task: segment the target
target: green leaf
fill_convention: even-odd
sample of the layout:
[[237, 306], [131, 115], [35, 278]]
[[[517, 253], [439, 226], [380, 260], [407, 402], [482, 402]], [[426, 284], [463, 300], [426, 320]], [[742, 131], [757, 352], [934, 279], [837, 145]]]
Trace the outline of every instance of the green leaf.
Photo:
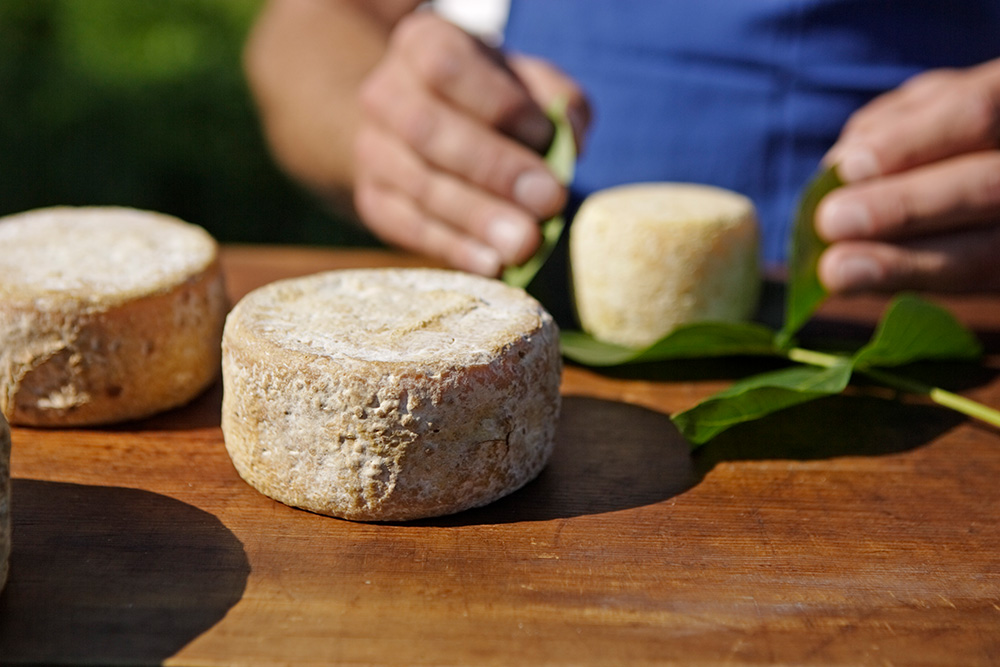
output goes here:
[[674, 422], [690, 442], [700, 445], [731, 426], [758, 418], [800, 403], [842, 392], [855, 369], [882, 384], [905, 391], [928, 395], [936, 402], [990, 423], [998, 423], [1000, 416], [996, 411], [945, 391], [913, 380], [878, 371], [875, 367], [896, 366], [923, 360], [970, 360], [981, 356], [982, 347], [978, 340], [946, 310], [911, 294], [900, 294], [890, 303], [870, 342], [851, 357], [795, 348], [786, 351], [788, 358], [802, 365], [744, 379], [692, 408], [673, 417]]
[[917, 361], [939, 359], [972, 360], [979, 358], [982, 353], [982, 346], [973, 333], [967, 329], [947, 310], [911, 294], [904, 293], [895, 297], [884, 314], [871, 341], [855, 354], [854, 363], [857, 367], [897, 366]]
[[577, 149], [572, 128], [567, 115], [567, 100], [562, 98], [555, 101], [546, 112], [554, 126], [554, 136], [545, 157], [546, 164], [561, 183], [568, 185], [573, 179], [577, 154]]
[[[546, 111], [554, 125], [554, 136], [545, 157], [546, 164], [558, 179], [566, 186], [572, 181], [577, 154], [572, 127], [566, 114], [566, 99], [559, 99]], [[503, 281], [509, 285], [522, 288], [526, 288], [550, 256], [560, 237], [565, 225], [564, 216], [560, 213], [545, 221], [541, 224], [542, 241], [535, 254], [522, 265], [507, 267], [502, 276]]]
[[755, 420], [786, 408], [820, 398], [838, 394], [845, 389], [852, 375], [852, 365], [849, 360], [843, 359], [828, 367], [799, 365], [750, 377], [735, 383], [730, 387], [686, 411], [674, 415], [671, 419], [686, 439], [696, 447], [707, 442], [720, 433], [736, 425]]
[[826, 246], [815, 230], [815, 213], [819, 203], [829, 192], [844, 185], [832, 166], [818, 174], [808, 185], [800, 199], [792, 235], [784, 325], [779, 335], [779, 340], [784, 346], [806, 322], [826, 297], [828, 292], [819, 281], [816, 270], [819, 258]]
[[754, 355], [772, 355], [778, 353], [773, 341], [774, 335], [769, 328], [755, 323], [702, 322], [682, 326], [646, 348], [630, 348], [600, 341], [585, 333], [577, 331], [563, 331], [560, 338], [563, 354], [568, 358], [579, 363], [591, 366], [610, 366], [685, 358]]

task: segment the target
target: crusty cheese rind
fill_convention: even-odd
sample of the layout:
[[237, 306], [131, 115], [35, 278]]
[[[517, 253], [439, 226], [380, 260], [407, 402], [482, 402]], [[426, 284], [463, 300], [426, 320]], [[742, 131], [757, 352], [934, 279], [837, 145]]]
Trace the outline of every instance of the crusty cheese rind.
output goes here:
[[9, 428], [2, 414], [0, 414], [0, 591], [4, 588], [7, 579], [9, 568], [9, 560], [11, 549], [11, 520], [10, 507], [11, 499], [10, 486], [11, 482], [9, 465], [11, 449], [11, 442]]
[[646, 347], [683, 324], [707, 321], [739, 321], [749, 319], [756, 310], [761, 282], [758, 265], [758, 227], [753, 203], [742, 195], [711, 186], [671, 183], [644, 183], [611, 188], [591, 195], [579, 209], [570, 231], [570, 252], [575, 306], [582, 328], [599, 340], [632, 347]]
[[[484, 505], [523, 486], [542, 470], [552, 450], [559, 407], [560, 358], [557, 327], [543, 307], [525, 294], [494, 281], [447, 271], [390, 269], [333, 272], [267, 285], [239, 302], [227, 320], [223, 343], [223, 429], [226, 446], [240, 476], [262, 493], [289, 505], [342, 518], [373, 521], [404, 520], [436, 516]], [[352, 326], [354, 316], [364, 321]]]
[[[17, 258], [0, 259], [4, 273], [0, 293], [0, 409], [13, 424], [56, 427], [103, 424], [144, 417], [187, 403], [218, 377], [221, 355], [219, 345], [227, 304], [216, 244], [204, 230], [161, 214], [117, 208], [58, 208], [30, 212], [0, 220], [0, 236], [24, 253]], [[116, 237], [136, 247], [128, 257], [120, 260], [116, 276], [115, 261], [95, 262], [96, 244], [109, 244], [108, 256], [113, 256]], [[44, 249], [51, 248], [52, 264], [46, 263]], [[36, 267], [26, 261], [34, 253]]]

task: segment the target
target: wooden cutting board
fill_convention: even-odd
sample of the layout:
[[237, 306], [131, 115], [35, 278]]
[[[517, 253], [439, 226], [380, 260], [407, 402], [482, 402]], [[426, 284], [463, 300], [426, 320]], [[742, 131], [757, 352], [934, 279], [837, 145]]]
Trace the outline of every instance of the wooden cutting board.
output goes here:
[[[179, 664], [589, 664], [700, 663], [993, 664], [1000, 658], [1000, 433], [937, 408], [870, 388], [797, 408], [731, 432], [693, 454], [667, 418], [762, 364], [719, 361], [678, 363], [600, 374], [569, 365], [563, 382], [564, 404], [553, 461], [534, 483], [489, 507], [435, 520], [389, 525], [354, 523], [310, 514], [267, 499], [242, 482], [227, 459], [219, 426], [220, 385], [181, 410], [107, 430], [13, 430], [14, 547], [10, 583], [0, 599], [0, 663]], [[385, 253], [232, 246], [223, 255], [232, 298], [277, 278], [346, 266], [415, 265], [419, 260]], [[927, 370], [935, 379], [978, 400], [1000, 407], [1000, 298], [949, 299], [956, 314], [979, 330], [992, 352], [984, 366], [946, 365]], [[884, 304], [876, 298], [836, 301], [825, 309], [818, 333], [864, 336]]]

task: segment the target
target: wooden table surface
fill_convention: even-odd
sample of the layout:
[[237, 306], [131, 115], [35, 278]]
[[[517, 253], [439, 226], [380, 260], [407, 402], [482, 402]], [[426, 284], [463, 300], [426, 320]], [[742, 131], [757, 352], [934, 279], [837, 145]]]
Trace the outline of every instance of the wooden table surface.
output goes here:
[[[865, 388], [737, 428], [692, 455], [667, 417], [757, 367], [759, 361], [678, 362], [603, 374], [568, 365], [563, 378], [564, 406], [554, 458], [536, 482], [491, 506], [441, 519], [390, 525], [354, 523], [294, 510], [260, 495], [240, 480], [226, 455], [219, 425], [220, 385], [181, 410], [109, 429], [57, 430], [13, 429], [13, 546], [11, 579], [0, 600], [0, 663], [183, 664], [714, 664], [1000, 664], [1000, 432], [958, 417], [944, 409]], [[339, 267], [417, 264], [418, 260], [381, 252], [229, 247], [223, 255], [232, 298], [273, 279]], [[982, 336], [990, 352], [984, 364], [925, 367], [925, 376], [992, 406], [1000, 406], [1000, 299], [965, 297], [945, 302]], [[812, 329], [818, 334], [865, 336], [884, 303], [877, 298], [832, 301]]]

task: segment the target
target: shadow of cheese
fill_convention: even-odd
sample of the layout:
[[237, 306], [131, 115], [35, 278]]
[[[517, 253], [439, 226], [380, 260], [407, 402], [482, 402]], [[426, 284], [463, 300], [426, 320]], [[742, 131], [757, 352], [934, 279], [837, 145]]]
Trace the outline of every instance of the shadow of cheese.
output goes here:
[[221, 419], [221, 407], [223, 391], [221, 377], [217, 379], [201, 393], [186, 404], [142, 419], [100, 426], [102, 430], [121, 432], [152, 431], [188, 431], [194, 429], [206, 429], [219, 427]]
[[450, 516], [412, 523], [425, 525], [454, 526], [552, 520], [624, 510], [654, 504], [678, 495], [697, 485], [715, 466], [724, 461], [816, 461], [854, 456], [872, 457], [894, 454], [922, 447], [965, 420], [961, 415], [936, 406], [895, 401], [882, 396], [840, 395], [800, 405], [728, 430], [693, 453], [667, 415], [629, 404], [586, 397], [565, 396], [553, 457], [538, 478], [518, 491], [487, 506]]
[[212, 515], [169, 497], [137, 489], [14, 479], [12, 487], [13, 536], [10, 579], [0, 599], [0, 663], [159, 664], [219, 621], [241, 597], [250, 571], [241, 542]]
[[553, 455], [547, 466], [536, 479], [512, 494], [484, 507], [463, 512], [452, 516], [413, 522], [408, 525], [462, 525], [538, 521], [618, 511], [657, 503], [683, 492], [697, 483], [698, 479], [688, 446], [666, 415], [635, 405], [587, 397], [564, 396]]

